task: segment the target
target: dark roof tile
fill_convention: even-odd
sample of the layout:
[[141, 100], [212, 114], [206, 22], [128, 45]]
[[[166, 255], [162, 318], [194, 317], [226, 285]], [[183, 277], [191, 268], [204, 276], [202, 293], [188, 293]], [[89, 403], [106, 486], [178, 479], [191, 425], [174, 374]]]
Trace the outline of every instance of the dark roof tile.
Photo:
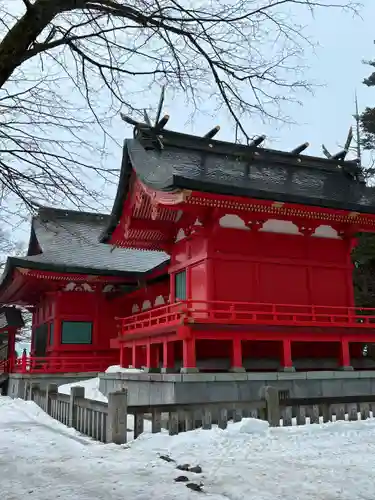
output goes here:
[[[143, 139], [141, 134], [137, 139], [127, 140], [125, 146], [128, 152], [128, 164], [125, 168], [134, 169], [141, 180], [150, 187], [157, 190], [170, 190], [182, 188], [214, 193], [301, 204], [368, 213], [375, 213], [375, 188], [366, 186], [363, 180], [362, 171], [355, 162], [320, 158], [281, 152], [253, 147], [247, 147], [205, 139], [206, 146], [199, 137], [196, 142], [190, 140], [192, 136], [184, 136], [165, 131], [163, 135], [164, 149], [150, 146], [150, 142]], [[207, 148], [208, 143], [213, 147]]]
[[29, 255], [24, 259], [37, 263], [61, 265], [112, 271], [129, 272], [145, 272], [156, 267], [169, 259], [168, 255], [161, 252], [116, 248], [99, 242], [99, 237], [109, 220], [109, 215], [69, 211], [46, 208], [42, 208], [37, 216], [33, 220], [32, 227], [36, 239], [42, 252], [36, 255], [30, 255], [30, 249], [36, 246], [29, 244]]

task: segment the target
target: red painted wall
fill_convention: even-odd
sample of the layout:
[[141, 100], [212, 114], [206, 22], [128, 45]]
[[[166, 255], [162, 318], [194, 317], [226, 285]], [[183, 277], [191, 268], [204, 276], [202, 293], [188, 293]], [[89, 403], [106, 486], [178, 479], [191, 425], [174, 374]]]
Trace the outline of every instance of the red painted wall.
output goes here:
[[[80, 291], [58, 292], [42, 295], [40, 302], [34, 309], [32, 326], [33, 330], [40, 325], [54, 323], [54, 340], [53, 345], [48, 344], [47, 354], [57, 356], [89, 356], [96, 355], [104, 357], [113, 356], [114, 362], [118, 363], [119, 351], [110, 348], [110, 340], [117, 337], [119, 333], [119, 322], [117, 318], [121, 318], [131, 315], [133, 306], [137, 304], [141, 310], [145, 300], [149, 300], [153, 308], [157, 297], [162, 296], [166, 303], [169, 297], [169, 281], [167, 277], [164, 281], [146, 286], [141, 289], [129, 294], [115, 295], [108, 293], [102, 293], [100, 288], [92, 292]], [[63, 320], [70, 321], [89, 321], [93, 323], [92, 344], [88, 345], [82, 344], [61, 344], [61, 335], [59, 326]]]
[[[54, 324], [54, 334], [53, 345], [48, 342], [47, 352], [49, 355], [68, 356], [86, 355], [91, 356], [97, 354], [101, 356], [117, 356], [110, 348], [110, 339], [117, 336], [117, 324], [115, 320], [116, 313], [119, 308], [119, 301], [115, 304], [109, 300], [109, 295], [103, 293], [100, 290], [92, 292], [82, 292], [78, 291], [58, 292], [44, 296], [33, 314], [33, 329], [45, 323]], [[93, 323], [92, 340], [92, 344], [88, 345], [82, 344], [61, 344], [61, 334], [60, 332], [61, 322], [61, 321], [87, 321]]]
[[352, 278], [352, 266], [350, 258], [350, 242], [345, 240], [251, 231], [227, 228], [219, 228], [207, 238], [196, 234], [177, 243], [171, 258], [171, 284], [173, 283], [174, 273], [186, 267], [188, 275], [187, 297], [199, 300], [216, 300], [254, 302], [266, 302], [282, 304], [310, 304], [317, 305], [350, 306], [354, 305]]
[[196, 235], [178, 242], [172, 256], [171, 265], [171, 282], [173, 282], [173, 274], [186, 267], [188, 275], [188, 284], [187, 297], [199, 300], [214, 300], [260, 302], [286, 304], [310, 304], [317, 305], [350, 306], [354, 305], [352, 278], [352, 266], [350, 258], [350, 244], [349, 240], [323, 238], [265, 232], [250, 231], [220, 227], [207, 238]]
[[217, 300], [228, 300], [296, 304], [304, 304], [346, 306], [353, 305], [352, 274], [349, 242], [343, 240], [274, 233], [248, 231], [224, 228], [220, 228], [210, 241], [212, 258], [214, 262], [213, 279], [213, 298]]
[[122, 311], [118, 314], [119, 317], [125, 317], [136, 313], [135, 308], [140, 312], [147, 309], [167, 304], [169, 301], [170, 290], [169, 285], [169, 280], [167, 276], [162, 280], [154, 283], [148, 284], [137, 290], [126, 295], [126, 300], [123, 304], [119, 304], [118, 308]]
[[[248, 230], [218, 227], [208, 236], [195, 234], [178, 242], [171, 257], [170, 275], [172, 292], [175, 273], [183, 269], [187, 270], [187, 299], [210, 300], [306, 305], [349, 306], [354, 305], [352, 277], [352, 265], [350, 257], [350, 241], [346, 240], [267, 232], [257, 232]], [[304, 343], [293, 345], [293, 357], [332, 358], [338, 356], [338, 345], [326, 343]], [[243, 351], [244, 357], [257, 358], [278, 358], [281, 352], [281, 344], [268, 342], [244, 343]], [[231, 347], [224, 342], [207, 342], [199, 342], [198, 357], [227, 357]], [[360, 345], [355, 353], [352, 349], [352, 356], [361, 357]]]

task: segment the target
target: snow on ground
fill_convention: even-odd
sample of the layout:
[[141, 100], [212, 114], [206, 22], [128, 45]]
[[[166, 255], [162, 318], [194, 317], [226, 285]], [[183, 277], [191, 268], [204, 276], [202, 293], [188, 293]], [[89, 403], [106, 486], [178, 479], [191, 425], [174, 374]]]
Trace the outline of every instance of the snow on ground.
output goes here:
[[[99, 387], [99, 377], [89, 379], [61, 385], [58, 389], [59, 393], [70, 395], [71, 388], [76, 386], [80, 386], [85, 388], [85, 398], [97, 401], [104, 402], [108, 402], [107, 398], [104, 394], [100, 392]], [[132, 368], [123, 368], [118, 365], [114, 365], [108, 367], [105, 373], [142, 373], [143, 370]]]
[[144, 370], [133, 368], [124, 368], [119, 365], [112, 365], [106, 369], [105, 373], [142, 373]]
[[58, 392], [62, 394], [70, 395], [72, 387], [80, 386], [85, 388], [85, 398], [97, 401], [104, 402], [108, 402], [107, 398], [99, 389], [99, 377], [89, 379], [75, 382], [61, 385], [58, 388]]
[[[296, 427], [269, 429], [267, 425], [249, 420], [230, 425], [226, 431], [215, 428], [209, 431], [198, 430], [171, 437], [164, 433], [154, 435], [146, 434], [125, 446], [102, 445], [82, 436], [50, 418], [33, 403], [0, 397], [0, 484], [1, 498], [5, 500], [47, 500], [58, 498], [65, 500], [160, 500], [190, 500], [199, 498], [201, 493], [190, 490], [185, 483], [176, 483], [174, 479], [183, 474], [196, 484], [202, 483], [207, 497], [211, 500], [354, 500], [371, 500], [375, 498], [375, 419], [359, 422], [340, 422]], [[176, 464], [201, 465], [202, 474], [176, 470]], [[166, 462], [159, 455], [169, 456], [175, 462]]]

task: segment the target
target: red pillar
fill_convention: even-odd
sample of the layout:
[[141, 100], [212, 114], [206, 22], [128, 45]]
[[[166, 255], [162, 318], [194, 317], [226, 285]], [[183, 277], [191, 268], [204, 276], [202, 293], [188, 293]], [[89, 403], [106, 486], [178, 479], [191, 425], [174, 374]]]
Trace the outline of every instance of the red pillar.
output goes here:
[[12, 373], [15, 363], [15, 347], [16, 333], [16, 329], [14, 328], [8, 328], [8, 350], [7, 354], [8, 362], [8, 369], [9, 373]]
[[340, 365], [341, 369], [346, 370], [351, 370], [353, 369], [351, 365], [350, 357], [349, 342], [348, 340], [342, 339], [340, 345]]
[[145, 365], [146, 369], [154, 371], [159, 369], [159, 345], [157, 344], [153, 344], [149, 341], [146, 345], [146, 361]]
[[163, 341], [163, 366], [162, 371], [165, 372], [174, 372], [175, 368], [175, 346], [174, 342]]
[[120, 366], [124, 368], [128, 368], [132, 363], [132, 350], [131, 348], [120, 345]]
[[181, 371], [186, 373], [191, 372], [198, 372], [196, 364], [196, 345], [194, 337], [191, 337], [183, 339], [183, 362], [182, 366]]
[[141, 351], [141, 347], [136, 345], [135, 346], [135, 342], [132, 347], [132, 364], [133, 368], [137, 368], [138, 369], [142, 367]]
[[54, 299], [55, 300], [54, 305], [53, 338], [53, 352], [52, 356], [56, 356], [58, 354], [61, 343], [62, 318], [60, 313], [61, 305], [60, 303], [62, 299], [62, 292], [56, 292]]
[[281, 370], [286, 371], [294, 371], [294, 370], [291, 353], [291, 341], [288, 339], [284, 339], [282, 342], [282, 353]]
[[21, 364], [21, 369], [22, 373], [26, 373], [27, 369], [27, 356], [26, 352], [24, 352], [22, 353]]
[[236, 372], [243, 372], [246, 370], [243, 366], [242, 346], [242, 342], [240, 338], [236, 337], [232, 339], [232, 343], [231, 364], [231, 371]]

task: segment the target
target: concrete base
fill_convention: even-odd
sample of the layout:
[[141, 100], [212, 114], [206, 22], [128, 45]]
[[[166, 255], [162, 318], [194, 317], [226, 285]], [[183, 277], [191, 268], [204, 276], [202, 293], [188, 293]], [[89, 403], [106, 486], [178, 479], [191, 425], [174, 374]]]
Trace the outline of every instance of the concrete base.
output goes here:
[[354, 371], [354, 370], [353, 366], [343, 366], [339, 368], [341, 369], [339, 370], [346, 371]]
[[292, 367], [283, 367], [279, 368], [279, 371], [281, 372], [285, 372], [289, 373], [297, 371], [296, 370], [294, 366], [290, 366]]
[[183, 367], [180, 369], [180, 373], [183, 374], [192, 374], [199, 373], [199, 369], [197, 368], [191, 368], [193, 367], [187, 368]]
[[46, 389], [49, 384], [54, 384], [61, 385], [87, 379], [93, 378], [98, 376], [97, 372], [93, 373], [77, 373], [55, 374], [44, 374], [32, 375], [16, 373], [17, 374], [10, 374], [7, 395], [13, 398], [24, 398], [27, 387], [32, 380], [32, 384], [39, 384], [41, 389]]
[[138, 373], [104, 374], [100, 375], [100, 389], [106, 396], [110, 392], [128, 388], [129, 405], [175, 404], [215, 402], [242, 401], [259, 400], [259, 391], [265, 386], [272, 386], [287, 393], [289, 397], [302, 398], [315, 397], [354, 396], [375, 394], [375, 371], [349, 371], [336, 370], [332, 371], [296, 372], [259, 372], [237, 373], [200, 373], [178, 374], [154, 374]]
[[232, 373], [246, 373], [246, 369], [243, 367], [231, 367], [229, 371]]

